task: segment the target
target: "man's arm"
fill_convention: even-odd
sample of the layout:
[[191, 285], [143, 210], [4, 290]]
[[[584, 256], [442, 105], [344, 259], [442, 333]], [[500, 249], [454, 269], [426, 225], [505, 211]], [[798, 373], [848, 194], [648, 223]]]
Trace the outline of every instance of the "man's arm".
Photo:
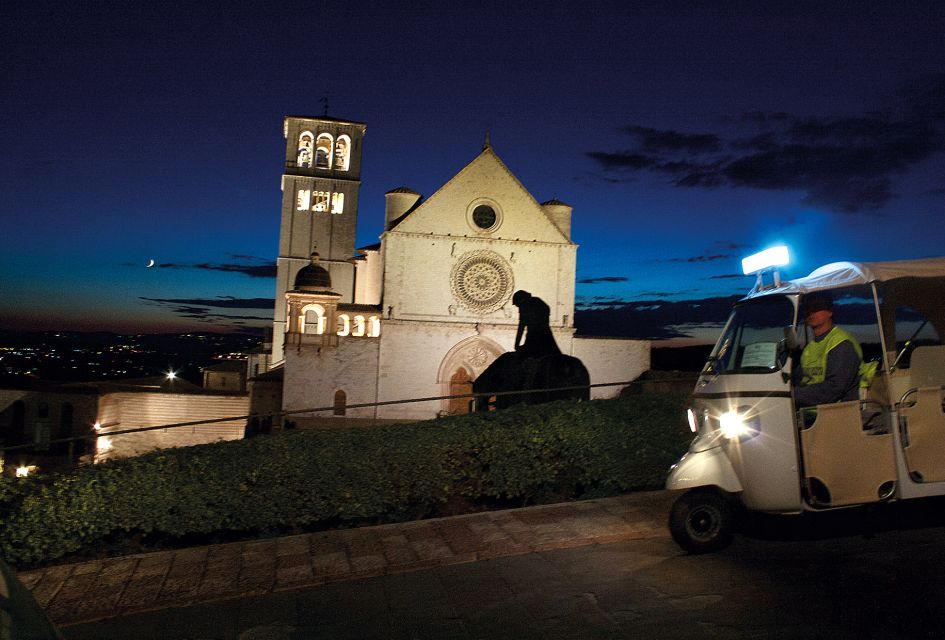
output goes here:
[[798, 407], [811, 406], [841, 401], [845, 399], [850, 390], [858, 388], [860, 359], [850, 341], [845, 341], [831, 349], [828, 354], [824, 381], [816, 384], [795, 387], [795, 399]]

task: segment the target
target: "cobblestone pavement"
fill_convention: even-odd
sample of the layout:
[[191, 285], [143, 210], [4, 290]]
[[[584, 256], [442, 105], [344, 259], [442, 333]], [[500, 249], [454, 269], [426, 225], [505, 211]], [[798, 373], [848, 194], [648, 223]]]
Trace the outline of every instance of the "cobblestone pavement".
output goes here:
[[634, 493], [619, 497], [474, 514], [453, 517], [166, 551], [57, 566], [18, 574], [56, 624], [64, 626], [146, 611], [248, 597], [342, 581], [397, 574], [425, 569], [566, 548], [669, 536], [665, 524], [673, 496], [664, 491]]

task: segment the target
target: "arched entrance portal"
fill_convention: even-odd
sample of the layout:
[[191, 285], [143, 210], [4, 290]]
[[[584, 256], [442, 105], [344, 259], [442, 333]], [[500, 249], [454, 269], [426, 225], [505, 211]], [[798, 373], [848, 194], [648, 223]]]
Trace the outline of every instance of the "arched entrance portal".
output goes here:
[[[441, 385], [442, 395], [454, 395], [471, 393], [473, 381], [500, 355], [505, 351], [499, 344], [488, 338], [477, 335], [465, 339], [453, 346], [442, 360], [438, 373], [438, 381]], [[455, 415], [468, 413], [471, 398], [443, 399], [441, 413]]]

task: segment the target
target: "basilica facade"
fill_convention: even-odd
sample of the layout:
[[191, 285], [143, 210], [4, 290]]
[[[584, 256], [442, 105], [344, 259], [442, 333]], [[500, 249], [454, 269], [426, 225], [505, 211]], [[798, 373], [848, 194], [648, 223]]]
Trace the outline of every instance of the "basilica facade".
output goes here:
[[[594, 384], [633, 380], [649, 367], [649, 341], [575, 336], [574, 319], [577, 246], [571, 239], [572, 207], [555, 199], [539, 203], [500, 160], [488, 140], [467, 165], [427, 199], [405, 186], [386, 193], [385, 229], [376, 245], [355, 249], [355, 240], [364, 124], [327, 117], [288, 116], [284, 122], [286, 149], [271, 365], [281, 376], [281, 407], [298, 423], [310, 418], [417, 419], [467, 412], [469, 398], [444, 398], [470, 392], [472, 381], [501, 354], [513, 349], [519, 314], [510, 301], [515, 290], [526, 290], [549, 304], [551, 329], [561, 351], [582, 359]], [[610, 397], [620, 392], [619, 385], [593, 388], [592, 397]]]

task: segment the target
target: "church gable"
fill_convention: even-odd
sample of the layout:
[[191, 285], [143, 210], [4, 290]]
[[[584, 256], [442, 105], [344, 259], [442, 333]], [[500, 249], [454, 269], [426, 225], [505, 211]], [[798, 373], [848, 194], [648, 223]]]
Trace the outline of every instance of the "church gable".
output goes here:
[[393, 228], [393, 232], [416, 233], [435, 236], [474, 237], [502, 240], [571, 244], [569, 240], [555, 225], [537, 202], [492, 150], [488, 145], [483, 152]]

